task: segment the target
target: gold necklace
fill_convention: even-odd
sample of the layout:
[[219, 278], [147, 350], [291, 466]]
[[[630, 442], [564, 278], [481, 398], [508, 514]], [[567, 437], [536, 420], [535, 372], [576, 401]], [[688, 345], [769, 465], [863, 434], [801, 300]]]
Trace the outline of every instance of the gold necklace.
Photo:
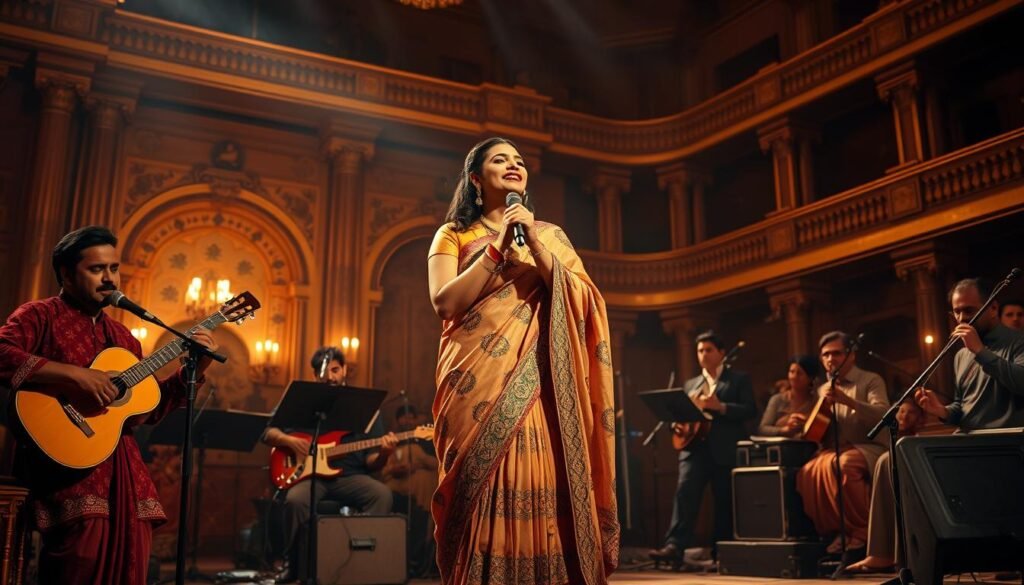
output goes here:
[[490, 226], [486, 220], [485, 220], [483, 215], [479, 217], [480, 221], [487, 231], [494, 235], [498, 235], [499, 231]]

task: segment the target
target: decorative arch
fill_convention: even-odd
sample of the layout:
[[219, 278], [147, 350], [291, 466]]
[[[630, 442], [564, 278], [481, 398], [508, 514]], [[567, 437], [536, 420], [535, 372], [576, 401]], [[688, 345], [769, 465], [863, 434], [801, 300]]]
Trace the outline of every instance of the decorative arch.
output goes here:
[[368, 252], [363, 280], [370, 291], [377, 292], [381, 291], [381, 279], [385, 266], [393, 254], [404, 245], [414, 240], [424, 238], [432, 238], [439, 226], [438, 219], [433, 216], [418, 216], [398, 223], [392, 226], [380, 235]]
[[174, 188], [157, 195], [135, 210], [121, 227], [122, 245], [126, 261], [135, 267], [148, 268], [147, 260], [153, 256], [166, 241], [187, 230], [205, 228], [229, 229], [249, 239], [260, 250], [283, 279], [282, 283], [310, 284], [310, 267], [315, 265], [314, 255], [301, 230], [284, 212], [262, 197], [243, 188], [229, 196], [216, 194], [206, 182]]
[[[425, 215], [408, 219], [395, 224], [382, 233], [367, 252], [366, 260], [363, 264], [361, 280], [364, 292], [361, 304], [359, 330], [365, 332], [368, 339], [364, 339], [365, 356], [375, 356], [375, 345], [376, 313], [383, 299], [382, 279], [385, 267], [393, 255], [404, 246], [415, 240], [432, 238], [439, 225], [438, 217]], [[367, 381], [373, 380], [373, 360], [368, 357], [365, 361], [367, 370], [363, 379]]]

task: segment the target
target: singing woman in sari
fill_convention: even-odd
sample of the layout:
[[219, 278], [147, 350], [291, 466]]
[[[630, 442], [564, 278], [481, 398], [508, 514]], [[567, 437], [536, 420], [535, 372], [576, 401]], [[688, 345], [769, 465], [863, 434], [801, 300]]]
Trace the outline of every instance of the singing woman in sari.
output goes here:
[[[603, 585], [618, 563], [619, 533], [615, 496], [612, 370], [606, 305], [564, 232], [556, 225], [535, 220], [526, 190], [528, 173], [517, 147], [508, 140], [493, 137], [475, 146], [468, 154], [444, 225], [436, 233], [428, 258], [430, 298], [442, 323], [434, 402], [435, 444], [440, 463], [439, 484], [431, 504], [443, 585], [566, 584]], [[515, 225], [521, 226], [526, 245], [514, 243]], [[522, 203], [505, 204], [509, 193], [522, 197]]]

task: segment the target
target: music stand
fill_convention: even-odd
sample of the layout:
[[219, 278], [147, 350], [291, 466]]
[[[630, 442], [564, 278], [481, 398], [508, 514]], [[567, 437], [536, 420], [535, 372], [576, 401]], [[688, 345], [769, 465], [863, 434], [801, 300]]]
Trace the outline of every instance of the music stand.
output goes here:
[[[251, 452], [267, 426], [270, 416], [266, 414], [235, 410], [204, 409], [197, 414], [192, 423], [193, 435], [193, 448], [198, 450], [195, 503], [192, 513], [191, 565], [186, 572], [188, 579], [214, 581], [215, 577], [198, 572], [197, 555], [199, 547], [199, 529], [203, 475], [206, 449], [242, 452]], [[146, 445], [162, 445], [179, 446], [183, 445], [186, 412], [186, 408], [178, 408], [167, 415], [152, 429]]]
[[672, 422], [687, 423], [708, 421], [711, 417], [698, 407], [683, 388], [667, 388], [639, 392], [638, 395], [653, 414], [657, 417], [660, 422]]
[[[281, 429], [313, 429], [309, 455], [312, 459], [312, 467], [309, 481], [316, 482], [317, 464], [317, 444], [322, 431], [341, 430], [365, 432], [377, 414], [387, 394], [385, 390], [359, 388], [351, 386], [337, 386], [321, 382], [293, 381], [289, 385], [273, 412], [270, 425]], [[317, 513], [315, 490], [311, 484], [310, 493], [310, 516], [307, 535], [307, 568], [305, 582], [315, 585], [317, 581], [316, 537]]]

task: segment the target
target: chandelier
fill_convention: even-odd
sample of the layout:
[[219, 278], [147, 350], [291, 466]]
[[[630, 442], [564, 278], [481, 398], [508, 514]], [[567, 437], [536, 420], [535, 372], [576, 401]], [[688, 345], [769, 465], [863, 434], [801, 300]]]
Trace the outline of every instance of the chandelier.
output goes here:
[[437, 8], [446, 8], [452, 6], [460, 5], [463, 0], [399, 0], [401, 4], [415, 7], [423, 10], [427, 10]]
[[230, 292], [230, 281], [226, 279], [204, 279], [200, 277], [192, 277], [185, 296], [185, 311], [193, 319], [203, 318], [211, 314], [234, 295]]

